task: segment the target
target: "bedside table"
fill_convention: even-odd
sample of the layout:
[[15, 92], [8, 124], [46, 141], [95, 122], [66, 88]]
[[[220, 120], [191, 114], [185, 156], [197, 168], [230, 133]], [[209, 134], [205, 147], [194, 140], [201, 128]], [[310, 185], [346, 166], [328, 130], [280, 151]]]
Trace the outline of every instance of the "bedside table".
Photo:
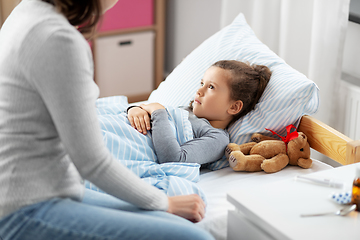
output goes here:
[[352, 212], [348, 215], [343, 217], [341, 216], [331, 215], [312, 217], [300, 217], [301, 214], [328, 212], [334, 212], [343, 207], [329, 198], [332, 192], [343, 192], [351, 190], [352, 183], [355, 176], [355, 171], [356, 167], [360, 167], [360, 163], [349, 165], [306, 175], [310, 177], [329, 178], [343, 182], [344, 186], [342, 189], [329, 187], [302, 180], [289, 179], [267, 184], [265, 182], [257, 188], [240, 188], [227, 194], [227, 200], [237, 208], [233, 211], [229, 211], [228, 216], [228, 240], [237, 239], [254, 239], [258, 240], [263, 239], [338, 239], [360, 239], [360, 216], [359, 212]]

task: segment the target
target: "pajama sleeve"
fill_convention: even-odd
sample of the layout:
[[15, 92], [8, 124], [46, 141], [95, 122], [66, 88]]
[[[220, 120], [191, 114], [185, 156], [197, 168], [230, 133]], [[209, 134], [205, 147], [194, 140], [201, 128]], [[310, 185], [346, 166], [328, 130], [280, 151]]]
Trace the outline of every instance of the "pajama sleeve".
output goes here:
[[213, 162], [223, 157], [225, 148], [229, 142], [229, 137], [227, 132], [221, 129], [214, 128], [204, 119], [199, 119], [195, 117], [190, 117], [189, 119], [192, 125], [194, 135], [193, 139], [181, 145], [178, 142], [172, 131], [167, 115], [167, 111], [164, 109], [160, 109], [153, 112], [151, 116], [152, 126], [152, 139], [154, 147], [159, 163], [172, 162], [183, 162], [203, 164]]

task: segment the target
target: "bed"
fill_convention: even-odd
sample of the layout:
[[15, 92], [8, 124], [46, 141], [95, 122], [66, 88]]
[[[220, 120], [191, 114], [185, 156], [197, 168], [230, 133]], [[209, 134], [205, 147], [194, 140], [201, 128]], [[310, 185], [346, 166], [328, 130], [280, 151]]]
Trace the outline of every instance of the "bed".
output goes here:
[[[360, 141], [354, 141], [311, 116], [319, 109], [319, 90], [316, 84], [305, 76], [291, 67], [274, 53], [257, 38], [241, 13], [240, 13], [229, 26], [225, 27], [205, 41], [185, 58], [160, 85], [157, 89], [152, 92], [147, 102], [158, 102], [167, 107], [187, 106], [195, 92], [205, 71], [210, 65], [219, 60], [234, 59], [268, 66], [272, 72], [271, 79], [268, 86], [256, 107], [251, 113], [239, 120], [229, 128], [230, 141], [240, 144], [249, 141], [252, 134], [258, 132], [269, 134], [264, 128], [269, 128], [283, 136], [287, 135], [285, 127], [292, 124], [298, 127], [298, 131], [304, 132], [308, 137], [309, 144], [313, 149], [343, 165], [360, 162]], [[196, 225], [208, 231], [217, 239], [226, 239], [227, 211], [234, 208], [226, 199], [227, 192], [241, 185], [253, 186], [254, 188], [264, 182], [275, 182], [298, 175], [307, 174], [332, 168], [332, 166], [313, 159], [313, 166], [308, 169], [293, 166], [289, 166], [277, 173], [269, 174], [262, 172], [235, 172], [231, 169], [225, 157], [210, 164], [198, 174], [187, 174], [188, 179], [180, 184], [176, 181], [183, 178], [176, 177], [174, 185], [178, 186], [190, 182], [186, 190], [182, 189], [175, 190], [167, 184], [174, 179], [168, 179], [169, 174], [173, 177], [173, 173], [164, 173], [164, 182], [154, 182], [154, 178], [144, 177], [150, 183], [174, 195], [195, 192], [203, 196], [207, 203], [207, 211], [204, 220]], [[115, 110], [112, 114], [116, 115], [125, 109], [129, 104], [117, 102], [123, 97], [100, 99], [97, 107], [105, 109], [106, 120], [101, 121], [103, 131], [113, 127], [113, 135], [118, 132], [111, 123], [106, 125], [110, 117], [106, 114], [113, 111], [109, 106], [114, 106]], [[116, 148], [114, 142], [106, 139], [108, 148], [116, 155], [123, 152]], [[142, 177], [145, 171], [136, 168], [132, 170]], [[196, 170], [191, 173], [199, 172], [199, 166], [185, 166]], [[125, 162], [130, 169], [138, 164]], [[159, 171], [156, 164], [150, 163], [156, 167], [155, 174], [155, 178], [159, 179], [156, 175]], [[183, 172], [189, 173], [188, 169]], [[96, 186], [86, 186], [91, 188]]]

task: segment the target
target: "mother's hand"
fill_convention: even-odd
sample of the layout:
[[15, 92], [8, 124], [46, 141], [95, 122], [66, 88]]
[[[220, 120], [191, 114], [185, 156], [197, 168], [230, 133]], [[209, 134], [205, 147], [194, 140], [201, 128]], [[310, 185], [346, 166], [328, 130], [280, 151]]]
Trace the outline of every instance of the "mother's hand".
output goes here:
[[189, 220], [193, 222], [199, 222], [204, 218], [205, 214], [205, 204], [198, 194], [192, 194], [190, 195], [184, 195], [180, 196], [168, 197], [169, 206], [167, 212], [174, 214]]

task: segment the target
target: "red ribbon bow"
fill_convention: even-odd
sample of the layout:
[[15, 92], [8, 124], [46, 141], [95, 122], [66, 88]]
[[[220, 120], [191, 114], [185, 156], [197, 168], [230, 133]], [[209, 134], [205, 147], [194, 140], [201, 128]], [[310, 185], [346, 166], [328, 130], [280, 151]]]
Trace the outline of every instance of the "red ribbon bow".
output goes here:
[[[275, 132], [269, 129], [265, 128], [265, 130], [267, 130], [273, 133], [273, 135], [275, 134], [281, 138], [281, 139], [286, 145], [287, 147], [288, 142], [298, 137], [298, 135], [297, 128], [295, 126], [291, 124], [286, 127], [287, 133], [286, 137], [281, 136]], [[290, 133], [290, 132], [292, 128], [295, 128], [295, 131], [294, 131]]]

